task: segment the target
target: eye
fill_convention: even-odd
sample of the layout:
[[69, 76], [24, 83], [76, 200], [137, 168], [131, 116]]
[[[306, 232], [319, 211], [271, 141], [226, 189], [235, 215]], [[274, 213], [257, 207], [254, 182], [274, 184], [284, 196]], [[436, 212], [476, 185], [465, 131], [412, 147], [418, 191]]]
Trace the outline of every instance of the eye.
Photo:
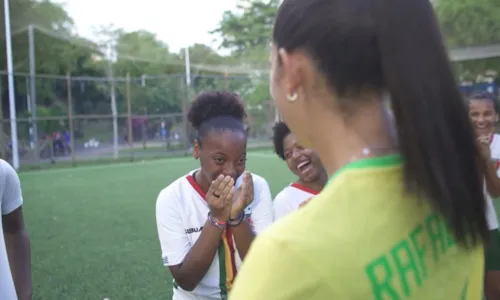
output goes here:
[[285, 155], [285, 159], [287, 159], [291, 157], [292, 156], [292, 152], [288, 151], [286, 153], [285, 151], [284, 157]]
[[245, 164], [247, 160], [246, 156], [243, 157], [242, 156], [238, 162], [238, 164]]
[[213, 157], [213, 158], [216, 164], [224, 164], [225, 160], [223, 157], [219, 156], [217, 156]]

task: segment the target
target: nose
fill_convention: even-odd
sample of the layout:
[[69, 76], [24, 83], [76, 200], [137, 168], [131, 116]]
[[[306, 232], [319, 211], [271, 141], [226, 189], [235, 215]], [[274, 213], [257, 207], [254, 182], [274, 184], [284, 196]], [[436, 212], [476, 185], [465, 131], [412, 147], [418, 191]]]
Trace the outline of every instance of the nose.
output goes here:
[[227, 162], [224, 166], [223, 172], [224, 176], [230, 176], [235, 179], [236, 179], [237, 174], [236, 167], [234, 163]]
[[301, 154], [301, 153], [298, 149], [294, 149], [292, 153], [292, 158], [295, 159], [299, 158]]

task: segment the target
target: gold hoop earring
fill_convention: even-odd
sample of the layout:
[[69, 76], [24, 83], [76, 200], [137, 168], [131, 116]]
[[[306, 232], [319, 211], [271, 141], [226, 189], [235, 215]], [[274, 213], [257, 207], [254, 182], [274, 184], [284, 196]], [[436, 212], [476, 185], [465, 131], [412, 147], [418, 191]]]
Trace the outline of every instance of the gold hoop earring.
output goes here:
[[298, 95], [297, 96], [297, 92], [295, 92], [291, 95], [287, 94], [286, 96], [288, 100], [288, 101], [293, 102], [297, 99]]

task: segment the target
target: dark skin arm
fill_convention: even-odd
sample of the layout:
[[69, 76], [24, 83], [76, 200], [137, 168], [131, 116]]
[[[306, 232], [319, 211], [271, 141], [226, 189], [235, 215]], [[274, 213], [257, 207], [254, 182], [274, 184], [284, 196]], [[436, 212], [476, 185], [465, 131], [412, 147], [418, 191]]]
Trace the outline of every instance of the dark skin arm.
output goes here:
[[2, 216], [2, 223], [10, 268], [12, 273], [18, 299], [21, 300], [32, 299], [32, 284], [30, 272], [30, 242], [26, 231], [24, 225], [23, 215], [21, 206], [9, 214]]
[[[178, 285], [183, 289], [187, 291], [192, 291], [199, 283], [205, 275], [209, 268], [216, 254], [224, 229], [218, 227], [207, 220], [204, 225], [199, 237], [184, 259], [182, 263], [174, 266], [170, 266], [170, 270]], [[212, 183], [208, 191], [206, 200], [209, 207], [211, 216], [224, 221], [228, 219], [231, 211], [231, 204], [234, 193], [234, 180], [230, 177], [225, 177], [221, 175]]]
[[255, 234], [247, 220], [243, 220], [240, 224], [236, 226], [231, 228], [235, 241], [236, 247], [241, 258], [243, 261], [255, 237]]
[[496, 170], [497, 172], [495, 163], [491, 161], [487, 161], [486, 164], [485, 176], [487, 189], [489, 194], [493, 197], [500, 197], [500, 179], [497, 175]]
[[171, 266], [169, 268], [178, 285], [183, 289], [187, 291], [192, 291], [198, 284], [205, 275], [214, 259], [224, 230], [216, 227], [207, 220], [199, 237], [185, 258], [182, 264]]
[[[238, 189], [235, 194], [235, 200], [232, 206], [230, 219], [237, 219], [246, 207], [253, 201], [254, 193], [253, 184], [253, 180], [249, 172], [245, 172], [243, 175], [242, 184]], [[241, 258], [243, 261], [245, 257], [255, 236], [255, 235], [250, 225], [247, 220], [243, 220], [240, 224], [236, 226], [231, 228], [235, 241], [236, 247]]]
[[497, 175], [497, 170], [495, 162], [491, 160], [491, 155], [489, 145], [489, 137], [485, 136], [483, 137], [479, 137], [477, 140], [481, 155], [484, 162], [484, 175], [486, 183], [487, 190], [489, 194], [493, 197], [500, 197], [500, 179]]

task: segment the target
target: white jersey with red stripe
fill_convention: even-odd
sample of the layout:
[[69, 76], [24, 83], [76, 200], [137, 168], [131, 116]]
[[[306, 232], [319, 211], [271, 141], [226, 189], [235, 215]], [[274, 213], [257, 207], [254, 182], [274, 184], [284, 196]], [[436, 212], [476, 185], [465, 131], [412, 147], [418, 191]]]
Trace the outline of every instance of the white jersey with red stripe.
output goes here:
[[303, 186], [296, 183], [293, 183], [283, 189], [276, 197], [273, 202], [273, 207], [274, 221], [275, 221], [294, 211], [298, 209], [299, 205], [306, 201], [312, 197], [318, 194], [318, 192]]
[[[490, 143], [490, 151], [492, 160], [494, 161], [497, 167], [497, 176], [500, 176], [500, 134], [493, 134]], [[486, 193], [487, 207], [487, 218], [490, 230], [497, 229], [499, 228], [498, 220], [492, 198], [488, 193]]]
[[[185, 257], [200, 236], [207, 219], [209, 208], [205, 200], [205, 194], [193, 178], [195, 170], [175, 181], [161, 191], [157, 199], [156, 208], [156, 217], [158, 233], [160, 242], [163, 262], [164, 266], [174, 266], [182, 263]], [[232, 283], [241, 264], [241, 260], [230, 228], [225, 230], [217, 252], [211, 265], [205, 275], [193, 291], [185, 291], [174, 282], [173, 300], [198, 300], [227, 299]], [[260, 176], [252, 174], [254, 186], [254, 200], [245, 210], [247, 219], [257, 234], [272, 223], [272, 201], [269, 186], [266, 180]], [[241, 177], [236, 180], [235, 186], [239, 187], [242, 181]]]

